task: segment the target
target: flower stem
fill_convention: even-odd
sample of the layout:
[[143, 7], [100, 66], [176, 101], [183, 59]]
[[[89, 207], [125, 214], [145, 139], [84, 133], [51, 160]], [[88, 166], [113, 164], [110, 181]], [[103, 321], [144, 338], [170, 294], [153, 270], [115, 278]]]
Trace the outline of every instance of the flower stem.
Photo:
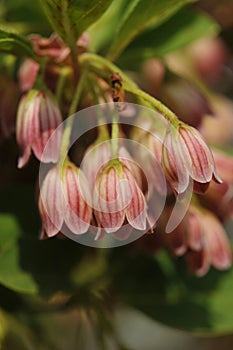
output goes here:
[[65, 158], [68, 151], [71, 133], [74, 119], [72, 116], [77, 110], [77, 109], [83, 89], [83, 86], [85, 82], [86, 78], [87, 71], [85, 70], [84, 70], [79, 80], [71, 105], [69, 112], [70, 117], [67, 119], [61, 145], [60, 156], [61, 162], [63, 162], [64, 158]]
[[112, 150], [112, 154], [113, 158], [117, 158], [118, 157], [119, 139], [119, 115], [117, 110], [115, 107], [114, 112], [112, 126], [111, 138]]
[[69, 67], [65, 67], [61, 69], [60, 72], [59, 78], [56, 89], [56, 98], [58, 102], [59, 104], [62, 96], [63, 90], [67, 76], [70, 74], [70, 69]]
[[177, 124], [178, 119], [176, 115], [168, 108], [158, 100], [148, 94], [140, 89], [138, 87], [129, 77], [114, 64], [106, 59], [102, 57], [95, 54], [90, 53], [86, 53], [80, 56], [79, 61], [81, 65], [87, 62], [91, 66], [98, 69], [99, 67], [99, 74], [104, 78], [106, 78], [106, 74], [103, 70], [103, 68], [107, 68], [111, 73], [115, 72], [119, 72], [123, 80], [123, 86], [124, 90], [129, 92], [133, 94], [139, 98], [137, 99], [143, 100], [150, 104], [159, 112], [172, 124]]
[[68, 13], [69, 13], [68, 2], [67, 0], [61, 0], [61, 2], [62, 22], [65, 30], [67, 43], [71, 51], [71, 56], [74, 74], [74, 81], [75, 85], [78, 83], [80, 72], [78, 60], [78, 55], [77, 50], [76, 39], [72, 30]]

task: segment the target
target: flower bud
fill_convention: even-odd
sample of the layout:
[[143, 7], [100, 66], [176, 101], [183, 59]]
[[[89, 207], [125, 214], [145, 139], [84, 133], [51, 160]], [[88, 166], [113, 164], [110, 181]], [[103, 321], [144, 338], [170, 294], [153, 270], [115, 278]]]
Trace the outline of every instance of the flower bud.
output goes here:
[[41, 161], [46, 163], [58, 161], [60, 148], [61, 136], [61, 130], [59, 129], [54, 136], [50, 143], [50, 147], [46, 154], [42, 154], [50, 137], [62, 121], [61, 113], [55, 100], [50, 93], [44, 91], [32, 90], [22, 97], [18, 107], [16, 133], [17, 141], [19, 145], [21, 153], [18, 162], [18, 167], [21, 168], [28, 162], [32, 149], [36, 157]]

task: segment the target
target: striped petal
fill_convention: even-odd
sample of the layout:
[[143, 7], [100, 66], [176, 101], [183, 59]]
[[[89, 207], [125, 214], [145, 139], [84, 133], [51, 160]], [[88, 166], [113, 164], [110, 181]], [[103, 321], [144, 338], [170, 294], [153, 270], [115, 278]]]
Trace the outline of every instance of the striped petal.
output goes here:
[[[33, 119], [33, 135], [32, 148], [36, 157], [41, 161], [45, 163], [52, 162], [56, 163], [59, 158], [59, 153], [62, 133], [61, 128], [57, 127], [62, 123], [62, 117], [60, 111], [56, 102], [50, 95], [40, 92], [36, 97], [38, 101], [39, 107], [37, 113]], [[53, 132], [58, 128], [56, 133]]]
[[56, 235], [61, 229], [63, 223], [64, 217], [64, 198], [62, 190], [62, 186], [61, 182], [60, 171], [57, 167], [53, 167], [47, 174], [41, 186], [40, 192], [39, 203], [39, 207], [40, 215], [42, 220], [43, 226], [49, 238], [50, 237]]
[[65, 213], [65, 222], [68, 228], [75, 234], [81, 234], [85, 233], [88, 229], [91, 221], [92, 211], [90, 205], [90, 196], [87, 182], [85, 180], [84, 176], [81, 171], [77, 169], [74, 165], [66, 167], [63, 181], [63, 185], [64, 191], [66, 208]]

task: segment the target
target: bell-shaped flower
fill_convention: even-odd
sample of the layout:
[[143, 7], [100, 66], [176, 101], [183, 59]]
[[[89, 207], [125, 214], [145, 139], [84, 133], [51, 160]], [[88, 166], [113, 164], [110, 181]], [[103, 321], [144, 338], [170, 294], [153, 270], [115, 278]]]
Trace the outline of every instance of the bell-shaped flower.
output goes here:
[[103, 228], [107, 232], [117, 232], [126, 221], [134, 228], [138, 230], [145, 230], [146, 228], [147, 210], [145, 198], [134, 177], [128, 167], [118, 159], [114, 159], [109, 162], [100, 172], [97, 178], [95, 188], [93, 201], [95, 218], [99, 227]]
[[221, 179], [217, 175], [213, 155], [210, 149], [200, 134], [196, 129], [181, 122], [176, 127], [172, 126], [169, 128], [164, 141], [162, 163], [166, 178], [167, 178], [171, 186], [175, 191], [177, 193], [184, 193], [188, 187], [191, 179], [193, 179], [194, 191], [198, 193], [204, 193], [207, 189], [211, 180], [214, 179], [216, 182], [221, 183]]
[[201, 214], [203, 242], [204, 241], [202, 249], [198, 251], [190, 250], [187, 254], [187, 260], [190, 270], [199, 276], [202, 276], [208, 272], [210, 266], [212, 266], [219, 270], [224, 270], [229, 269], [232, 263], [232, 255], [230, 243], [228, 239], [225, 231], [221, 223], [210, 211], [206, 211]]
[[62, 169], [57, 166], [55, 166], [49, 170], [44, 179], [40, 188], [39, 207], [40, 215], [42, 220], [43, 232], [43, 237], [46, 236], [50, 237], [55, 235], [61, 231], [64, 224], [73, 234], [84, 234], [88, 229], [90, 224], [92, 213], [90, 195], [88, 185], [83, 173], [72, 163], [68, 162]]
[[[21, 154], [18, 161], [18, 167], [21, 168], [28, 162], [32, 150], [37, 158], [45, 163], [54, 162], [58, 162], [62, 132], [60, 127], [56, 132], [51, 139], [50, 137], [62, 121], [62, 116], [58, 105], [56, 101], [50, 93], [46, 91], [42, 91], [34, 89], [22, 97], [18, 107], [16, 131], [17, 141], [19, 145]], [[49, 139], [50, 141], [48, 150], [43, 154], [44, 150]]]

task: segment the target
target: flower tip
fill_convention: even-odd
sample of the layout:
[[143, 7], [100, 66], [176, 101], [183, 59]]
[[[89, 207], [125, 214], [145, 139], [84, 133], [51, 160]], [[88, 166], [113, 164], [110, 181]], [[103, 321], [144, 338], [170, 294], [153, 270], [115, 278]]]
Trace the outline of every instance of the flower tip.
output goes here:
[[214, 181], [219, 184], [223, 184], [223, 180], [218, 176], [216, 172], [215, 172], [213, 176]]

